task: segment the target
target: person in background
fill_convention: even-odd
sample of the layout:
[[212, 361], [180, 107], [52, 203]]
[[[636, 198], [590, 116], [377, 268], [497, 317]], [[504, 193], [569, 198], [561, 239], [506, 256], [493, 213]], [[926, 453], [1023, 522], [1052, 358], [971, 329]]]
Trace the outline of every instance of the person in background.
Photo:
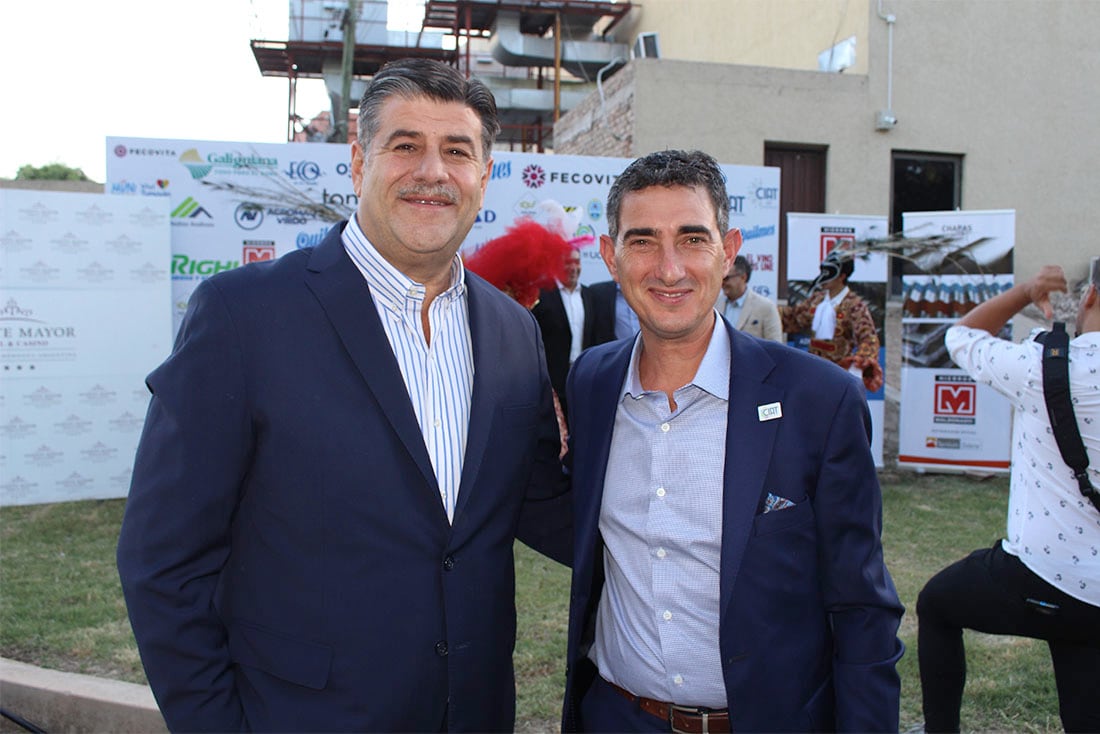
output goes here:
[[495, 101], [486, 86], [443, 63], [408, 58], [385, 65], [371, 80], [360, 104], [359, 139], [351, 145], [351, 172], [359, 209], [315, 247], [214, 275], [195, 290], [171, 356], [146, 378], [152, 397], [138, 450], [117, 552], [120, 579], [145, 671], [169, 729], [184, 732], [512, 731], [514, 727], [514, 539], [569, 563], [569, 497], [558, 457], [559, 437], [537, 324], [528, 311], [464, 268], [456, 253], [476, 220], [490, 175], [492, 142], [499, 130]]
[[[558, 233], [531, 219], [521, 219], [509, 228], [505, 234], [487, 242], [465, 258], [464, 263], [467, 270], [482, 277], [525, 308], [536, 312], [545, 293], [554, 292], [551, 286], [571, 279], [569, 271], [575, 266], [573, 256], [578, 254], [575, 248]], [[561, 438], [560, 457], [567, 451], [567, 425], [560, 394], [555, 387], [553, 398]]]
[[[1044, 398], [1042, 344], [1033, 338], [1018, 344], [993, 336], [1020, 310], [1034, 303], [1051, 319], [1050, 293], [1068, 290], [1062, 267], [1047, 265], [1032, 278], [977, 306], [946, 332], [945, 343], [955, 363], [976, 381], [987, 385], [1010, 401], [1014, 409], [1010, 483], [1006, 537], [987, 549], [980, 549], [941, 571], [926, 583], [918, 598], [918, 654], [926, 732], [957, 732], [960, 728], [960, 710], [966, 675], [963, 628], [991, 634], [1024, 636], [1047, 641], [1053, 664], [1062, 723], [1067, 732], [1100, 732], [1100, 704], [1096, 684], [1100, 660], [1100, 499], [1089, 501], [1060, 453]], [[1091, 260], [1089, 281], [1076, 316], [1076, 334], [1068, 349], [1070, 393], [1076, 421], [1089, 461], [1087, 478], [1095, 494], [1100, 486], [1100, 256]]]
[[596, 283], [588, 286], [591, 296], [596, 321], [602, 329], [611, 328], [615, 340], [634, 337], [638, 332], [639, 328], [638, 317], [628, 304], [618, 284], [613, 279]]
[[702, 152], [662, 151], [633, 161], [612, 185], [607, 206], [609, 233], [600, 239], [600, 254], [641, 323], [638, 336], [587, 349], [575, 362], [567, 384], [571, 405], [569, 466], [573, 483], [575, 541], [562, 730], [567, 732], [898, 731], [900, 681], [895, 667], [904, 649], [896, 634], [903, 610], [882, 558], [881, 495], [870, 447], [870, 418], [862, 387], [854, 377], [800, 351], [739, 333], [717, 315], [714, 301], [742, 242], [739, 230], [728, 228], [728, 195], [718, 162]]
[[840, 248], [831, 251], [821, 263], [819, 275], [812, 284], [810, 297], [798, 304], [780, 307], [782, 330], [788, 334], [810, 331], [811, 337], [808, 351], [860, 376], [869, 392], [875, 392], [883, 386], [883, 373], [879, 360], [880, 343], [870, 310], [861, 297], [850, 289], [848, 282], [855, 269], [854, 257]]
[[717, 299], [716, 308], [735, 328], [744, 333], [782, 343], [784, 341], [779, 313], [776, 305], [747, 287], [752, 275], [752, 264], [742, 255], [738, 255], [722, 281], [722, 292]]
[[561, 280], [542, 290], [532, 310], [539, 324], [545, 349], [549, 375], [565, 416], [568, 417], [568, 405], [564, 398], [566, 379], [570, 366], [583, 349], [615, 339], [611, 322], [607, 319], [598, 319], [599, 311], [593, 307], [591, 289], [580, 284], [581, 252], [571, 247], [566, 256], [564, 276]]

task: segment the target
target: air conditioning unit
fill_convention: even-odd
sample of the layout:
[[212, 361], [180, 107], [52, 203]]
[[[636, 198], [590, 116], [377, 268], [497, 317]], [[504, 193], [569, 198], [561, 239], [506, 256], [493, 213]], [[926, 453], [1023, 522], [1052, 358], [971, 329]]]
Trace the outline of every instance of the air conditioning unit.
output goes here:
[[632, 58], [659, 58], [659, 50], [658, 33], [654, 32], [645, 32], [638, 35], [635, 40], [632, 49]]

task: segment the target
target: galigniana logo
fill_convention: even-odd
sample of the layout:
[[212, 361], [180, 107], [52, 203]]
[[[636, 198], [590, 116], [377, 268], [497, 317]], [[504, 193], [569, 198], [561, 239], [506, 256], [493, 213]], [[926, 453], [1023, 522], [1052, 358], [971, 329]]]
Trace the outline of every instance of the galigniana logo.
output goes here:
[[530, 164], [523, 169], [522, 174], [522, 178], [523, 182], [527, 187], [536, 189], [541, 187], [546, 181], [546, 175], [543, 169], [536, 164]]

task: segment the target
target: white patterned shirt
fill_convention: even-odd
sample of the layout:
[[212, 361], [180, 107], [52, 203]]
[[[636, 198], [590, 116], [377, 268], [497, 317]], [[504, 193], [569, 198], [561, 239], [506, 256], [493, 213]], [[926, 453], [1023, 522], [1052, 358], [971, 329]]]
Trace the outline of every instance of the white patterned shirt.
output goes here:
[[342, 233], [343, 247], [367, 281], [379, 317], [399, 367], [434, 470], [441, 499], [448, 518], [453, 521], [468, 433], [474, 370], [472, 346], [463, 266], [457, 255], [451, 266], [451, 285], [429, 304], [430, 346], [424, 335], [421, 318], [426, 287], [411, 280], [383, 258], [366, 238], [353, 215]]
[[[1050, 427], [1042, 381], [1042, 346], [1032, 338], [1019, 344], [994, 337], [985, 331], [956, 325], [948, 330], [945, 341], [955, 363], [979, 382], [986, 384], [1006, 397], [1013, 407], [1012, 463], [1006, 537], [1002, 544], [1005, 551], [1016, 556], [1036, 575], [1067, 594], [1092, 605], [1100, 606], [1100, 513], [1080, 492], [1075, 477], [1063, 460]], [[1089, 460], [1089, 476], [1095, 487], [1100, 485], [1100, 332], [1089, 332], [1072, 339], [1069, 350], [1069, 375], [1074, 411]]]
[[590, 653], [604, 678], [638, 695], [686, 706], [726, 708], [726, 697], [719, 650], [719, 598], [724, 464], [731, 356], [728, 334], [722, 321], [717, 319], [708, 348], [692, 382], [674, 392], [677, 409], [671, 413], [665, 392], [643, 390], [637, 373], [641, 339], [636, 340], [615, 419], [598, 527], [604, 540], [605, 583], [598, 608], [594, 643]]

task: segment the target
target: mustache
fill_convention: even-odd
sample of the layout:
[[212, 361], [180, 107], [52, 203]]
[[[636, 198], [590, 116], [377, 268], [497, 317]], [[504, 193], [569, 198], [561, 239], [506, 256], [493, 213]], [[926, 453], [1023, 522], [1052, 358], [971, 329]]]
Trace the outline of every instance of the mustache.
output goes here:
[[402, 198], [424, 198], [441, 199], [445, 201], [449, 204], [456, 204], [458, 200], [458, 193], [449, 187], [443, 186], [414, 186], [400, 189], [397, 194]]

